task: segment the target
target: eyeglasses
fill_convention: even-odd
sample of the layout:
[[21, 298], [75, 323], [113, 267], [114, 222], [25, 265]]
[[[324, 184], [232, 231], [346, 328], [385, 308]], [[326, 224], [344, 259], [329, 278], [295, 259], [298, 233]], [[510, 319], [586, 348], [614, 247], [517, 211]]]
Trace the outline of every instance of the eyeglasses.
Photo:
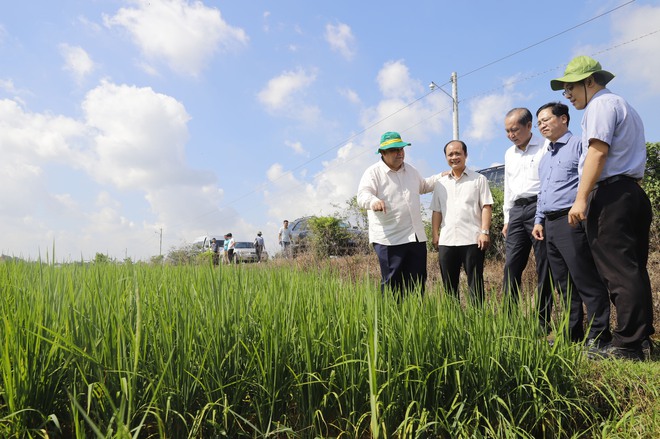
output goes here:
[[[572, 96], [575, 85], [579, 83], [575, 83], [573, 84], [568, 84], [566, 85], [564, 90], [562, 93], [563, 96], [566, 97]], [[582, 81], [578, 82], [580, 83], [584, 82]]]
[[538, 120], [537, 125], [538, 127], [542, 127], [540, 126], [545, 125], [553, 118], [557, 116], [553, 115], [546, 118]]

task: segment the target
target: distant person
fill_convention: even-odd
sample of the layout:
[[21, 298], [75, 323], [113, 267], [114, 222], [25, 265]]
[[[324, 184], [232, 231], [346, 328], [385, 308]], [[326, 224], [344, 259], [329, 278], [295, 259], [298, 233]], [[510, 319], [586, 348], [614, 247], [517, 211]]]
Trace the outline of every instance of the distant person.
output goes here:
[[260, 264], [263, 251], [265, 248], [265, 244], [263, 236], [261, 231], [259, 231], [254, 241], [254, 246], [257, 258], [257, 262]]
[[505, 118], [505, 129], [508, 139], [514, 143], [505, 153], [504, 199], [503, 204], [504, 224], [502, 233], [505, 238], [505, 260], [503, 286], [505, 297], [517, 302], [520, 294], [522, 274], [527, 265], [531, 249], [534, 248], [537, 279], [537, 305], [540, 326], [544, 332], [549, 333], [553, 298], [551, 281], [545, 243], [537, 240], [532, 235], [536, 211], [538, 193], [540, 188], [538, 172], [539, 162], [548, 149], [544, 147], [544, 140], [532, 134], [532, 113], [526, 108], [514, 108], [508, 112]]
[[230, 264], [234, 262], [235, 254], [235, 241], [231, 232], [226, 235], [226, 239], [227, 247], [226, 245], [227, 251], [227, 255], [229, 265]]
[[212, 262], [214, 266], [220, 265], [219, 264], [219, 248], [220, 248], [219, 244], [216, 239], [217, 238], [212, 238], [211, 240], [211, 244], [210, 249], [212, 253]]
[[357, 205], [368, 210], [369, 240], [372, 244], [378, 257], [381, 271], [381, 292], [389, 288], [400, 301], [407, 293], [418, 287], [423, 295], [427, 276], [427, 262], [426, 235], [421, 215], [420, 194], [432, 192], [437, 176], [424, 179], [412, 165], [404, 163], [405, 154], [404, 147], [411, 144], [402, 140], [398, 132], [386, 132], [381, 136], [379, 149], [380, 160], [365, 171], [358, 186]]
[[289, 220], [283, 220], [283, 226], [279, 229], [278, 238], [278, 242], [281, 247], [285, 258], [290, 258], [291, 232], [292, 231], [288, 228], [289, 224]]
[[580, 166], [580, 180], [575, 201], [568, 213], [568, 223], [575, 226], [586, 220], [586, 234], [597, 269], [609, 290], [611, 300], [616, 309], [617, 324], [611, 345], [601, 350], [601, 356], [638, 360], [649, 359], [653, 347], [650, 337], [654, 332], [652, 291], [648, 272], [649, 234], [652, 217], [652, 207], [648, 197], [638, 182], [643, 177], [646, 163], [646, 145], [642, 120], [626, 100], [610, 91], [606, 86], [615, 76], [602, 68], [599, 62], [587, 56], [577, 56], [567, 66], [563, 77], [550, 81], [552, 90], [561, 90], [577, 110], [585, 110], [582, 119], [582, 142], [583, 154]]
[[430, 207], [432, 211], [432, 241], [439, 253], [439, 261], [443, 283], [447, 293], [459, 298], [459, 284], [461, 265], [466, 272], [471, 300], [475, 303], [482, 304], [485, 296], [483, 276], [485, 253], [490, 244], [490, 230], [493, 200], [487, 179], [477, 172], [466, 168], [467, 152], [467, 145], [459, 140], [452, 140], [444, 146], [445, 157], [451, 169], [449, 175], [444, 175], [436, 182]]
[[547, 255], [555, 288], [559, 290], [569, 314], [568, 322], [570, 339], [575, 342], [583, 341], [585, 334], [583, 326], [583, 303], [586, 304], [589, 329], [587, 340], [587, 347], [602, 347], [610, 343], [611, 335], [609, 327], [610, 311], [608, 291], [597, 270], [588, 244], [585, 228], [581, 223], [572, 228], [568, 223], [568, 213], [576, 197], [579, 179], [578, 172], [578, 164], [582, 151], [581, 139], [569, 131], [570, 114], [567, 105], [557, 102], [551, 102], [540, 107], [536, 113], [539, 130], [544, 137], [549, 140], [548, 151], [542, 158], [539, 166], [540, 188], [533, 234], [536, 239], [546, 241]]
[[228, 250], [229, 240], [227, 235], [225, 233], [224, 237], [223, 248], [223, 264], [229, 264]]

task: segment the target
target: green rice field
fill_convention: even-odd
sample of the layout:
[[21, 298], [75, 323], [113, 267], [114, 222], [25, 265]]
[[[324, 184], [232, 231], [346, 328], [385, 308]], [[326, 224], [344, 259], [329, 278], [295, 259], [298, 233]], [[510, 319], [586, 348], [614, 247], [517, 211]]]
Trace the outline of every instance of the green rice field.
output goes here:
[[589, 372], [581, 349], [558, 338], [553, 347], [536, 331], [536, 320], [525, 306], [505, 312], [501, 304], [489, 302], [483, 309], [463, 306], [438, 291], [428, 291], [425, 297], [412, 296], [400, 303], [382, 294], [372, 278], [350, 282], [330, 267], [309, 271], [290, 266], [166, 266], [104, 264], [51, 266], [47, 264], [0, 262], [0, 437], [99, 438], [317, 437], [382, 438], [488, 437], [493, 438], [622, 437], [607, 434], [632, 429], [625, 423], [636, 411], [621, 405], [615, 388], [602, 388], [597, 377], [608, 371]]

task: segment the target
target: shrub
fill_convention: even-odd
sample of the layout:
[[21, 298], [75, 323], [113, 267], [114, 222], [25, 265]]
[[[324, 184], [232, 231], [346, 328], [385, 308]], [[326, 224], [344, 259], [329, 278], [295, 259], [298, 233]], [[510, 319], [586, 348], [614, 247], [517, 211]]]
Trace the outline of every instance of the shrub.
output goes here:
[[651, 227], [650, 240], [650, 246], [652, 250], [660, 250], [660, 231], [658, 230], [660, 226], [660, 208], [658, 207], [660, 203], [660, 142], [651, 143], [647, 141], [647, 159], [645, 175], [642, 182], [642, 186], [649, 197], [653, 210], [653, 222]]
[[312, 217], [309, 222], [312, 233], [309, 238], [312, 252], [318, 257], [328, 257], [331, 255], [338, 255], [348, 252], [347, 245], [349, 235], [345, 228], [341, 228], [341, 220], [334, 217]]

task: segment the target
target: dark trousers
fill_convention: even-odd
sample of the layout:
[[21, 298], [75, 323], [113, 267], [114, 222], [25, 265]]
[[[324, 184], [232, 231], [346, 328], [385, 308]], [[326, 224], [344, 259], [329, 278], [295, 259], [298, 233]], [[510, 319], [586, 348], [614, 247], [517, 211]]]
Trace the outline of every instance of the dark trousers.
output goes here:
[[381, 291], [384, 292], [386, 288], [389, 288], [399, 300], [419, 285], [422, 295], [424, 291], [427, 276], [427, 255], [426, 242], [413, 242], [404, 244], [391, 246], [374, 243], [373, 246], [378, 257], [382, 276], [381, 285]]
[[471, 300], [475, 303], [482, 304], [484, 299], [484, 281], [483, 274], [485, 253], [475, 245], [455, 246], [439, 246], [439, 262], [443, 282], [446, 292], [453, 295], [454, 297], [459, 298], [459, 282], [461, 265], [465, 269]]
[[606, 185], [601, 185], [592, 192], [587, 219], [587, 236], [596, 266], [610, 293], [611, 302], [615, 305], [617, 314], [617, 327], [613, 332], [613, 345], [621, 347], [638, 347], [643, 340], [654, 333], [652, 294], [647, 267], [649, 247], [649, 232], [652, 219], [652, 207], [646, 194], [640, 186], [632, 180], [625, 179]]
[[519, 296], [522, 274], [527, 264], [532, 246], [533, 247], [536, 262], [537, 284], [537, 306], [540, 324], [544, 330], [548, 331], [551, 318], [553, 300], [552, 287], [546, 251], [546, 245], [544, 241], [538, 241], [532, 237], [536, 207], [536, 202], [523, 206], [514, 206], [510, 211], [505, 245], [506, 253], [506, 258], [504, 270], [503, 289], [505, 296], [516, 302]]
[[582, 224], [572, 227], [568, 224], [567, 214], [553, 220], [545, 219], [545, 238], [547, 249], [547, 255], [555, 287], [559, 290], [569, 314], [569, 328], [570, 336], [573, 341], [579, 341], [584, 338], [583, 319], [583, 303], [587, 306], [587, 323], [591, 325], [588, 338], [597, 338], [608, 343], [611, 339], [611, 334], [609, 329], [610, 309], [608, 291], [596, 268], [587, 239], [586, 232]]

